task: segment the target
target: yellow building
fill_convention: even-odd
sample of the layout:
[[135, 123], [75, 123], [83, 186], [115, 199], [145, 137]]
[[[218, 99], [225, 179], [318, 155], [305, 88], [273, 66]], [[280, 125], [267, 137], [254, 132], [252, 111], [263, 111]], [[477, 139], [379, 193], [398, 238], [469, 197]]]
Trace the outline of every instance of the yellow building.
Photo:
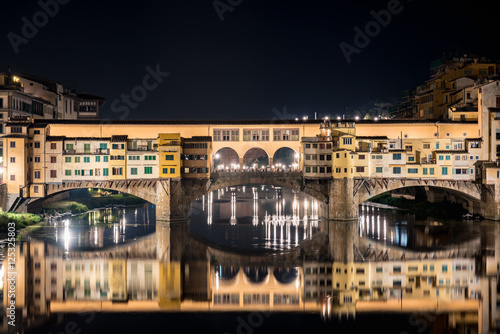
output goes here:
[[125, 158], [126, 154], [126, 145], [128, 137], [127, 135], [116, 135], [111, 137], [111, 143], [109, 163], [109, 180], [122, 180], [127, 179], [126, 166], [126, 162]]
[[480, 60], [477, 58], [460, 58], [435, 67], [434, 72], [429, 80], [423, 85], [417, 87], [416, 96], [417, 115], [422, 118], [431, 119], [439, 119], [445, 117], [448, 113], [448, 109], [453, 103], [453, 99], [452, 94], [470, 85], [470, 81], [479, 80], [484, 80], [489, 76], [499, 73], [500, 65], [490, 62]]
[[159, 156], [159, 174], [161, 178], [181, 178], [181, 165], [182, 143], [182, 139], [180, 133], [174, 133], [170, 134], [164, 133], [160, 133], [158, 138]]

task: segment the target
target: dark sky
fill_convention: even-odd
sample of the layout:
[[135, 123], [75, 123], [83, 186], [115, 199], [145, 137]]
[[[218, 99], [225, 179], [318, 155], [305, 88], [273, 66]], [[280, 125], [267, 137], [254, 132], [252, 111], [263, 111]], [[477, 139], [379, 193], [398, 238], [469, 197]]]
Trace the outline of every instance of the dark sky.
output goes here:
[[[352, 61], [348, 64], [339, 46], [342, 41], [354, 46], [355, 26], [364, 30], [367, 23], [374, 20], [369, 11], [386, 9], [391, 1], [319, 1], [219, 0], [219, 4], [229, 6], [233, 11], [224, 11], [222, 22], [211, 0], [122, 1], [62, 0], [57, 13], [44, 22], [39, 2], [6, 0], [2, 8], [0, 71], [7, 71], [9, 65], [14, 74], [24, 72], [58, 81], [78, 90], [92, 93], [107, 98], [101, 114], [102, 118], [155, 119], [242, 119], [283, 117], [272, 111], [276, 108], [282, 114], [284, 105], [289, 115], [340, 114], [349, 107], [357, 107], [378, 101], [390, 101], [398, 98], [402, 90], [416, 87], [429, 77], [429, 62], [440, 57], [443, 53], [470, 52], [493, 59], [500, 59], [496, 10], [485, 3], [459, 0], [449, 1], [405, 0], [399, 6], [400, 13], [391, 15], [391, 21], [376, 34], [358, 54], [352, 54]], [[171, 73], [148, 92], [142, 88], [147, 66]], [[133, 92], [139, 100], [127, 114], [120, 96]], [[40, 26], [36, 34], [23, 35], [23, 17], [33, 24], [35, 18]], [[25, 39], [17, 44], [17, 54], [10, 40], [14, 34]], [[40, 0], [44, 3], [52, 3], [56, 0]], [[139, 96], [146, 91], [147, 97]]]

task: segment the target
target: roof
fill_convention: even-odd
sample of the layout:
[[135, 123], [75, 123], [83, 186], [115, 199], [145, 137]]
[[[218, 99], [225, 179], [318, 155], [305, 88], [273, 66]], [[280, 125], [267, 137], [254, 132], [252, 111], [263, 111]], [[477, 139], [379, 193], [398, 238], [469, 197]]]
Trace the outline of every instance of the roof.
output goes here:
[[356, 136], [356, 139], [363, 140], [384, 140], [389, 138], [386, 136]]
[[451, 110], [453, 112], [478, 112], [478, 108], [476, 107], [465, 106], [463, 107], [458, 107], [453, 110], [453, 106]]
[[27, 135], [17, 134], [10, 134], [2, 136], [2, 138], [28, 138]]
[[66, 137], [64, 136], [47, 136], [46, 139], [46, 141], [62, 141], [66, 139]]
[[500, 168], [500, 164], [498, 164], [495, 162], [486, 162], [482, 163], [482, 166], [486, 168]]
[[466, 138], [465, 141], [483, 141], [483, 139], [481, 138]]
[[389, 149], [389, 152], [402, 152], [406, 153], [408, 151], [405, 149]]
[[298, 120], [298, 121], [290, 119], [280, 120], [233, 120], [102, 120], [98, 119], [78, 120], [74, 119], [70, 120], [57, 120], [35, 119], [33, 123], [58, 124], [105, 125], [258, 125], [287, 124], [299, 126], [303, 124], [320, 124], [323, 120]]
[[190, 138], [184, 138], [184, 142], [212, 142], [212, 137], [210, 136], [194, 136]]
[[459, 154], [468, 153], [467, 150], [437, 150], [434, 152], [439, 153], [457, 153]]
[[126, 142], [128, 138], [128, 136], [126, 135], [115, 135], [111, 137], [111, 142]]

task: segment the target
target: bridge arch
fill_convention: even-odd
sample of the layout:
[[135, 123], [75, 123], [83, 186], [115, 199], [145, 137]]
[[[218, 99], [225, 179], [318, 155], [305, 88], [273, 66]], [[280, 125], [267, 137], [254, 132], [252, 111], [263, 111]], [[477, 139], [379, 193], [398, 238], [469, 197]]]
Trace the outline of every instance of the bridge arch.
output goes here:
[[447, 191], [466, 200], [478, 203], [482, 201], [482, 189], [480, 184], [468, 181], [442, 180], [403, 179], [354, 179], [354, 195], [357, 196], [357, 202], [360, 204], [378, 195], [398, 189], [413, 188], [418, 187], [427, 189], [438, 189]]
[[300, 157], [299, 152], [295, 151], [292, 147], [284, 146], [277, 149], [273, 152], [272, 159], [272, 164], [276, 166], [280, 165], [281, 166], [285, 166], [285, 168], [289, 168], [291, 166], [293, 167], [295, 163], [297, 167], [298, 166]]
[[261, 169], [259, 168], [265, 167], [269, 165], [269, 154], [263, 149], [258, 147], [254, 147], [247, 150], [243, 156], [243, 166], [241, 167], [247, 167], [251, 168], [255, 166], [256, 169]]
[[240, 165], [240, 155], [233, 148], [227, 147], [223, 147], [218, 150], [214, 155], [214, 166], [216, 170], [223, 170], [236, 169], [235, 167]]

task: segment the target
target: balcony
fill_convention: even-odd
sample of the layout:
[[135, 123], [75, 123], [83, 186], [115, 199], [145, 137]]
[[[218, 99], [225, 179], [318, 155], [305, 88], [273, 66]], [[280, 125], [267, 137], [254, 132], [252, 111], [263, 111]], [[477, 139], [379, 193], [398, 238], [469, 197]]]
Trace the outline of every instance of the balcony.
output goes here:
[[77, 151], [73, 149], [71, 150], [63, 150], [63, 155], [109, 155], [109, 148], [105, 149], [102, 149], [98, 148], [93, 151], [89, 150]]
[[144, 151], [158, 151], [158, 146], [159, 145], [155, 144], [152, 146], [142, 145], [138, 145], [135, 147], [127, 147], [127, 151], [137, 151], [135, 152]]
[[422, 158], [420, 164], [436, 164], [436, 159], [434, 159]]

